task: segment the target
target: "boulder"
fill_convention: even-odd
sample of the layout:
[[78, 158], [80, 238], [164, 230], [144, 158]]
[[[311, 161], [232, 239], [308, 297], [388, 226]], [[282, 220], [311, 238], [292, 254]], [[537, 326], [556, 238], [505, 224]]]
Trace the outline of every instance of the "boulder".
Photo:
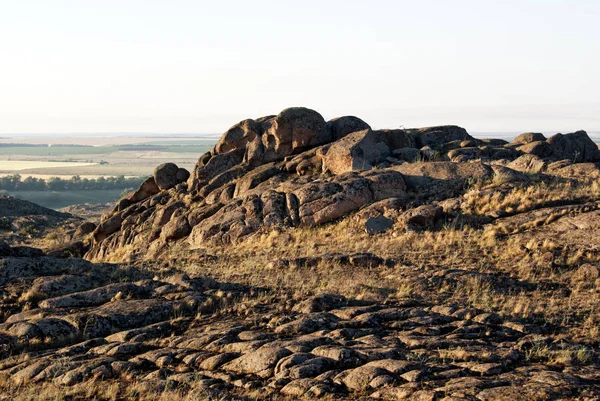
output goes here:
[[73, 241], [73, 242], [54, 249], [48, 252], [48, 256], [59, 258], [82, 258], [87, 251], [88, 247], [86, 247], [82, 241]]
[[294, 192], [299, 204], [298, 212], [302, 225], [319, 225], [346, 215], [370, 203], [374, 200], [374, 196], [369, 184], [369, 180], [355, 174], [349, 174], [339, 176], [324, 183], [316, 183], [307, 185]]
[[154, 177], [150, 177], [142, 183], [138, 189], [131, 195], [127, 199], [132, 203], [136, 203], [146, 199], [160, 192], [160, 188], [156, 183]]
[[369, 125], [358, 117], [350, 116], [345, 116], [333, 119], [327, 122], [327, 129], [329, 132], [330, 137], [332, 141], [336, 141], [342, 138], [351, 133], [371, 129]]
[[553, 148], [548, 142], [544, 141], [534, 141], [517, 147], [517, 150], [525, 153], [534, 155], [543, 158], [549, 157], [553, 155]]
[[173, 187], [183, 181], [178, 181], [178, 176], [179, 168], [176, 164], [172, 163], [165, 163], [156, 167], [154, 171], [154, 180], [156, 184], [160, 190], [167, 190]]
[[522, 172], [535, 173], [539, 173], [545, 171], [547, 166], [545, 162], [537, 156], [532, 154], [525, 154], [513, 161], [508, 164], [508, 167], [514, 170]]
[[187, 169], [183, 168], [179, 168], [176, 175], [176, 180], [180, 183], [186, 182], [189, 178], [190, 177], [190, 173]]
[[262, 128], [260, 124], [251, 119], [246, 119], [234, 125], [223, 134], [217, 144], [215, 145], [214, 150], [216, 154], [222, 154], [241, 149], [245, 149], [249, 142], [262, 135]]
[[97, 226], [93, 233], [93, 237], [95, 242], [99, 242], [103, 240], [118, 231], [121, 227], [123, 220], [122, 213], [117, 213], [107, 218], [108, 219]]
[[519, 135], [514, 139], [510, 143], [510, 145], [518, 145], [516, 146], [527, 144], [532, 142], [545, 141], [546, 141], [546, 137], [543, 134], [539, 133], [528, 132]]
[[405, 148], [414, 146], [414, 141], [409, 133], [403, 130], [385, 130], [373, 131], [369, 129], [361, 131], [354, 132], [335, 142], [328, 149], [324, 157], [324, 164], [328, 170], [335, 174], [358, 170], [370, 170], [377, 164], [382, 162], [392, 155], [392, 151], [395, 149]]
[[375, 165], [391, 155], [390, 148], [383, 142], [378, 134], [368, 128], [367, 130], [352, 133], [337, 141], [331, 145], [324, 158], [324, 163], [327, 169], [335, 174], [340, 174], [351, 171], [358, 170], [369, 170]]
[[95, 223], [91, 222], [87, 221], [89, 222], [85, 222], [78, 226], [74, 233], [73, 238], [78, 239], [82, 239], [86, 237], [90, 234], [95, 230], [97, 226]]
[[268, 374], [270, 370], [274, 369], [278, 361], [282, 358], [292, 354], [287, 348], [272, 346], [264, 346], [254, 351], [246, 354], [227, 363], [220, 368], [234, 373], [255, 374], [259, 375], [264, 374]]
[[557, 134], [549, 138], [547, 142], [551, 145], [554, 157], [557, 159], [567, 159], [573, 161], [574, 163], [583, 162], [596, 162], [600, 161], [600, 151], [597, 146], [589, 137], [585, 131], [576, 131], [578, 132], [567, 134]]
[[439, 147], [445, 143], [455, 141], [474, 140], [474, 138], [469, 135], [465, 129], [457, 126], [449, 125], [445, 126], [440, 126], [428, 127], [414, 130], [417, 143], [419, 147], [428, 146], [434, 149]]
[[171, 241], [186, 237], [190, 234], [191, 228], [186, 217], [184, 216], [176, 216], [174, 215], [167, 224], [165, 224], [161, 231], [161, 238], [166, 241]]
[[372, 235], [382, 233], [390, 229], [393, 225], [393, 220], [390, 219], [382, 215], [370, 218], [365, 222], [365, 230], [368, 234]]
[[409, 210], [401, 217], [401, 221], [405, 224], [407, 229], [411, 231], [418, 231], [431, 230], [439, 227], [438, 223], [442, 222], [444, 215], [442, 207], [434, 204], [428, 204]]
[[276, 116], [271, 127], [265, 134], [263, 138], [263, 144], [265, 148], [264, 162], [280, 160], [284, 157], [301, 152], [308, 149], [331, 141], [331, 137], [326, 128], [326, 122], [320, 114], [313, 110], [302, 107], [293, 107], [284, 110]]
[[448, 152], [448, 157], [451, 161], [456, 162], [463, 162], [471, 160], [482, 159], [482, 152], [480, 148], [474, 147], [465, 147], [463, 148], [453, 149]]

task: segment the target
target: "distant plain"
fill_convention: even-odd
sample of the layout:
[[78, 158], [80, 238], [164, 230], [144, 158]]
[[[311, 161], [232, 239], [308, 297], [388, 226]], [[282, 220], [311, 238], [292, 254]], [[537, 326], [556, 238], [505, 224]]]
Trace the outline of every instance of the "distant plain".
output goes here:
[[[23, 136], [8, 137], [4, 134], [0, 141], [0, 177], [18, 174], [23, 179], [30, 177], [48, 180], [53, 177], [68, 179], [74, 176], [91, 179], [116, 176], [135, 177], [144, 177], [152, 175], [154, 168], [161, 163], [172, 162], [191, 171], [194, 167], [199, 156], [213, 147], [217, 139], [210, 137], [170, 137], [104, 136]], [[8, 191], [9, 195], [32, 201], [56, 209], [71, 205], [92, 202], [115, 202], [121, 195], [123, 190], [91, 191]]]

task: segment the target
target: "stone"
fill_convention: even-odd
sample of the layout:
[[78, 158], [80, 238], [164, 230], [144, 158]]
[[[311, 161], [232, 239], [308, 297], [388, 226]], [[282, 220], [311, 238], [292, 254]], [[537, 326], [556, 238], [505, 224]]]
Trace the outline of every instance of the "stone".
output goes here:
[[531, 154], [525, 154], [513, 161], [508, 164], [508, 167], [514, 170], [523, 172], [532, 173], [539, 173], [544, 171], [547, 167], [546, 163], [542, 159], [535, 155]]
[[259, 375], [264, 374], [268, 374], [269, 369], [274, 369], [278, 361], [282, 358], [291, 354], [291, 352], [285, 348], [274, 346], [264, 346], [254, 351], [246, 354], [227, 363], [221, 367], [224, 370], [236, 373], [255, 374]]
[[597, 146], [589, 137], [585, 131], [576, 131], [578, 132], [567, 134], [557, 134], [547, 139], [547, 141], [552, 147], [553, 156], [558, 160], [567, 159], [575, 163], [582, 162], [596, 162], [600, 161], [600, 151]]
[[160, 192], [160, 188], [156, 183], [154, 177], [150, 177], [144, 181], [136, 191], [127, 198], [127, 199], [131, 204], [140, 202]]
[[169, 222], [164, 225], [161, 231], [161, 238], [166, 241], [172, 241], [180, 239], [188, 236], [191, 232], [192, 228], [191, 228], [187, 219], [185, 216], [179, 216], [173, 215]]
[[523, 145], [528, 144], [533, 142], [546, 141], [546, 138], [543, 134], [539, 133], [527, 132], [529, 133], [524, 133], [519, 135], [514, 139], [510, 142], [510, 145]]
[[154, 171], [154, 180], [156, 184], [160, 190], [167, 190], [172, 188], [182, 181], [178, 181], [178, 174], [179, 168], [176, 164], [172, 163], [165, 163], [156, 167]]
[[371, 128], [366, 122], [357, 117], [351, 116], [345, 116], [343, 117], [335, 118], [327, 122], [327, 130], [329, 131], [332, 141], [336, 141], [346, 136], [347, 135], [355, 132], [367, 130]]
[[438, 228], [438, 223], [442, 221], [444, 215], [442, 207], [432, 204], [423, 205], [405, 212], [401, 218], [401, 220], [405, 225], [408, 230], [415, 231], [419, 231], [430, 230]]
[[372, 235], [379, 234], [385, 232], [390, 229], [393, 225], [393, 220], [390, 219], [382, 215], [370, 218], [365, 222], [365, 230], [368, 234]]
[[316, 313], [304, 315], [295, 320], [277, 327], [275, 330], [275, 334], [296, 334], [301, 333], [305, 334], [312, 333], [319, 330], [335, 328], [339, 319], [334, 314], [322, 312], [324, 313]]
[[351, 171], [362, 170], [370, 170], [377, 164], [382, 162], [392, 155], [392, 151], [397, 148], [411, 147], [414, 143], [411, 135], [402, 130], [384, 130], [374, 131], [366, 128], [366, 130], [354, 132], [333, 143], [329, 148], [324, 157], [324, 164], [328, 170], [335, 174], [340, 174]]
[[551, 157], [553, 154], [553, 147], [549, 143], [545, 141], [538, 141], [532, 142], [519, 146], [517, 150], [525, 153], [534, 155], [543, 158]]
[[422, 157], [419, 149], [415, 148], [407, 147], [392, 150], [392, 155], [396, 158], [400, 160], [412, 163], [419, 161]]
[[455, 141], [474, 140], [474, 138], [469, 135], [465, 129], [457, 126], [450, 125], [448, 126], [442, 126], [428, 127], [415, 130], [416, 141], [420, 147], [428, 146], [435, 149], [445, 143]]
[[365, 366], [358, 367], [350, 371], [348, 375], [343, 379], [343, 383], [350, 389], [355, 390], [361, 390], [367, 388], [372, 380], [379, 376], [386, 375], [389, 373], [385, 370], [374, 366], [364, 365]]
[[78, 239], [82, 239], [86, 237], [90, 234], [95, 230], [97, 226], [95, 223], [91, 222], [85, 222], [80, 225], [77, 228], [74, 234], [73, 233], [73, 238]]
[[199, 366], [203, 369], [211, 371], [217, 369], [223, 365], [241, 356], [238, 352], [225, 352], [208, 358], [202, 361]]

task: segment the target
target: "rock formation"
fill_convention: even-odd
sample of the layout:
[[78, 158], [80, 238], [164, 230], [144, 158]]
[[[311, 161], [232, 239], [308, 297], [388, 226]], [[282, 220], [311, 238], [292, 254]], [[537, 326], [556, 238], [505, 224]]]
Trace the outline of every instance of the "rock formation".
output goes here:
[[244, 120], [227, 130], [212, 150], [201, 155], [192, 174], [172, 163], [158, 166], [153, 175], [138, 190], [120, 200], [112, 211], [104, 215], [94, 232], [92, 246], [86, 257], [92, 260], [105, 260], [118, 249], [127, 249], [129, 258], [141, 254], [151, 257], [174, 241], [185, 241], [194, 248], [208, 241], [236, 241], [264, 227], [319, 225], [347, 215], [386, 199], [411, 199], [413, 203], [434, 199], [440, 200], [459, 195], [471, 183], [494, 179], [498, 172], [492, 166], [503, 166], [502, 176], [518, 177], [509, 171], [543, 172], [551, 162], [563, 160], [567, 163], [600, 161], [600, 152], [584, 131], [566, 135], [558, 134], [546, 140], [542, 134], [524, 133], [512, 141], [474, 139], [462, 127], [446, 126], [415, 129], [374, 130], [358, 117], [346, 116], [326, 122], [317, 111], [299, 107], [284, 110], [277, 115]]

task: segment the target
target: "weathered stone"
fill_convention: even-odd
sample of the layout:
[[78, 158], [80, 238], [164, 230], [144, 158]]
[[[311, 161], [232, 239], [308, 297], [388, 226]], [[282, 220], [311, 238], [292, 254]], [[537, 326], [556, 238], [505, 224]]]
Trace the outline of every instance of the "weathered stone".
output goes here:
[[327, 122], [327, 129], [330, 133], [332, 141], [336, 141], [342, 138], [351, 133], [365, 130], [370, 129], [370, 126], [365, 122], [359, 118], [352, 116], [345, 116], [343, 117], [335, 118]]
[[179, 168], [176, 164], [172, 163], [165, 163], [156, 167], [154, 171], [154, 181], [157, 186], [162, 190], [167, 190], [173, 187], [183, 181], [179, 181], [177, 176]]
[[512, 141], [511, 141], [510, 145], [522, 145], [534, 142], [541, 141], [546, 141], [546, 137], [543, 134], [539, 133], [527, 132], [529, 133], [524, 133], [519, 135]]
[[552, 147], [553, 155], [558, 159], [567, 159], [573, 161], [574, 163], [581, 162], [596, 162], [600, 161], [600, 151], [597, 146], [589, 137], [585, 131], [576, 131], [578, 132], [567, 134], [557, 134], [549, 138], [547, 141]]
[[426, 146], [430, 146], [431, 148], [435, 148], [447, 142], [456, 141], [473, 140], [473, 138], [468, 134], [466, 130], [460, 127], [459, 126], [448, 126], [439, 126], [423, 128], [415, 130], [415, 135], [417, 142], [420, 147]]
[[531, 154], [543, 158], [549, 157], [553, 155], [553, 147], [549, 143], [545, 141], [541, 141], [531, 142], [520, 146], [516, 149], [524, 153]]
[[126, 199], [133, 203], [137, 203], [142, 201], [160, 192], [160, 188], [156, 183], [154, 177], [150, 177], [142, 183], [138, 189], [131, 195]]
[[408, 230], [417, 231], [429, 230], [437, 228], [438, 222], [440, 222], [444, 216], [442, 207], [432, 204], [427, 205], [423, 205], [413, 209], [408, 210], [401, 218]]
[[544, 171], [547, 167], [545, 162], [538, 157], [532, 154], [525, 154], [508, 164], [508, 167], [514, 170], [523, 172], [527, 172], [538, 173]]
[[291, 354], [291, 352], [285, 348], [273, 346], [264, 346], [256, 350], [231, 361], [222, 366], [223, 370], [239, 373], [248, 373], [260, 375], [263, 374], [269, 374], [267, 371], [274, 368], [279, 360], [284, 357]]
[[390, 229], [393, 225], [393, 220], [390, 219], [382, 215], [376, 217], [370, 218], [365, 222], [365, 230], [368, 234], [372, 235], [382, 233]]

